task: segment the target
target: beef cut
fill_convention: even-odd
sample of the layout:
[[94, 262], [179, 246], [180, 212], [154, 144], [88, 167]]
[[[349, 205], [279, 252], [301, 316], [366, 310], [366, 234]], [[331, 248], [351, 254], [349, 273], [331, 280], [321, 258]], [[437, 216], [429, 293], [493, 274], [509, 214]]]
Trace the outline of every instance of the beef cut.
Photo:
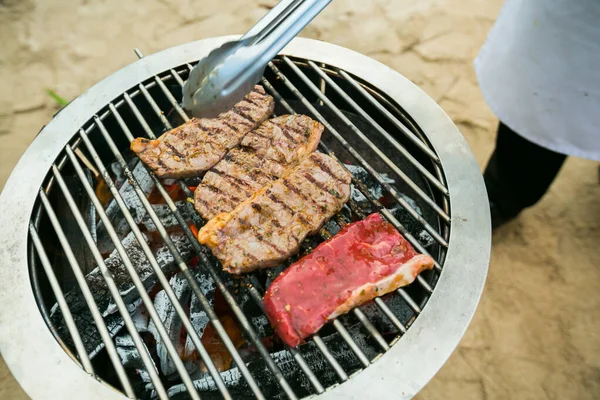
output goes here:
[[155, 140], [143, 138], [137, 138], [132, 141], [130, 148], [156, 175], [162, 178], [183, 178], [199, 176], [215, 165], [226, 154], [228, 150], [238, 145], [245, 135], [263, 122], [272, 114], [274, 107], [274, 99], [263, 90], [262, 86], [257, 86], [229, 111], [221, 114], [215, 118], [207, 119], [199, 119], [193, 118], [184, 124], [165, 133]]
[[281, 178], [269, 184], [240, 204], [231, 213], [221, 213], [207, 223], [200, 231], [198, 237], [199, 242], [210, 247], [213, 253], [221, 262], [225, 270], [236, 275], [260, 268], [276, 266], [297, 252], [302, 241], [309, 235], [316, 233], [328, 219], [338, 212], [349, 198], [351, 175], [338, 161], [322, 153], [314, 152], [300, 162], [296, 167], [288, 169]]
[[285, 170], [294, 165], [301, 159], [315, 150], [318, 144], [324, 128], [321, 124], [304, 115], [284, 115], [272, 119], [265, 122], [244, 137], [239, 148], [235, 148], [229, 151], [223, 159], [206, 173], [200, 185], [196, 188], [194, 198], [195, 208], [205, 220], [211, 219], [219, 213], [232, 211], [237, 205], [248, 198], [267, 184], [282, 176]]
[[429, 256], [416, 253], [412, 246], [399, 234], [397, 230], [377, 213], [369, 215], [366, 219], [347, 225], [331, 239], [319, 245], [314, 251], [291, 266], [275, 279], [264, 296], [265, 311], [272, 325], [280, 337], [291, 347], [297, 346], [303, 339], [316, 332], [328, 321], [378, 296], [388, 293], [413, 282], [419, 273], [433, 267], [435, 261]]

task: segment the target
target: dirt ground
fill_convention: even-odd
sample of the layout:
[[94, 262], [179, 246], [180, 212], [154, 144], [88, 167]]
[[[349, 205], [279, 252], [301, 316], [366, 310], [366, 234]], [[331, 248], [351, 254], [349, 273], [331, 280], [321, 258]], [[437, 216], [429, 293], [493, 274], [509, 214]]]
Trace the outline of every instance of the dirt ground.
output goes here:
[[[549, 194], [537, 206], [494, 234], [492, 259], [485, 291], [473, 322], [457, 350], [430, 384], [417, 396], [421, 399], [600, 399], [600, 251], [600, 189], [597, 163], [570, 158]], [[69, 100], [109, 74], [135, 60], [134, 46], [148, 54], [180, 43], [222, 34], [243, 33], [277, 0], [228, 0], [224, 1], [148, 0], [142, 3], [117, 0], [45, 0], [0, 0], [0, 189], [25, 148], [57, 109], [54, 102], [44, 91], [48, 87]], [[496, 121], [479, 92], [471, 63], [503, 3], [499, 0], [337, 0], [301, 34], [351, 48], [382, 61], [414, 81], [445, 109], [465, 136], [482, 169], [492, 150]], [[0, 359], [0, 399], [27, 399]]]

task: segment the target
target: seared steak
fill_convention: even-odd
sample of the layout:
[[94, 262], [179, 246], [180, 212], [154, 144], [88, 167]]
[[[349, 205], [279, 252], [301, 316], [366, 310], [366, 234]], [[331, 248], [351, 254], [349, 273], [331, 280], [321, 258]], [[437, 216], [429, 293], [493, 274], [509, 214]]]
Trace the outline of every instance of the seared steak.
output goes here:
[[369, 215], [366, 219], [346, 226], [333, 238], [319, 245], [314, 251], [291, 266], [274, 280], [264, 296], [265, 311], [272, 325], [280, 337], [291, 347], [297, 346], [303, 339], [316, 332], [328, 321], [378, 296], [388, 293], [413, 282], [418, 274], [434, 265], [433, 259], [426, 255], [418, 254], [393, 226], [383, 219], [378, 213]]
[[146, 165], [158, 176], [162, 178], [183, 178], [201, 175], [221, 160], [228, 150], [238, 145], [245, 135], [263, 122], [272, 114], [274, 107], [274, 101], [272, 97], [266, 94], [263, 88], [257, 85], [243, 100], [235, 105], [233, 109], [212, 119], [192, 119], [180, 126], [165, 133], [155, 140], [151, 140], [144, 138], [137, 138], [132, 141], [131, 148]]
[[200, 231], [198, 237], [199, 242], [210, 247], [213, 253], [221, 262], [225, 270], [236, 275], [260, 268], [276, 266], [299, 250], [300, 243], [309, 235], [317, 232], [328, 219], [338, 212], [349, 198], [351, 176], [347, 170], [334, 159], [324, 154], [315, 152], [305, 158], [295, 167], [290, 169], [279, 179], [269, 184], [240, 204], [231, 213], [221, 213], [207, 223]]
[[300, 115], [285, 115], [266, 121], [255, 130], [247, 134], [241, 142], [241, 148], [235, 148], [229, 151], [221, 161], [205, 174], [201, 184], [195, 190], [195, 207], [205, 220], [209, 220], [219, 213], [232, 211], [238, 204], [245, 200], [264, 186], [280, 177], [285, 170], [316, 149], [324, 127], [319, 123], [306, 116]]

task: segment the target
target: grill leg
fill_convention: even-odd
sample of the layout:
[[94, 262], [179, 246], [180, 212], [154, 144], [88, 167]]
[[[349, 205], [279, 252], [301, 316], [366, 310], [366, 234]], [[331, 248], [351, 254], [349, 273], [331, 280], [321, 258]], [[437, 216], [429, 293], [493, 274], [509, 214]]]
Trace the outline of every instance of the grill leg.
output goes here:
[[566, 159], [566, 155], [560, 154], [539, 146], [523, 138], [500, 121], [497, 134], [496, 147], [483, 174], [492, 210], [492, 224], [494, 228], [515, 217], [524, 209], [537, 203], [545, 194], [557, 175]]

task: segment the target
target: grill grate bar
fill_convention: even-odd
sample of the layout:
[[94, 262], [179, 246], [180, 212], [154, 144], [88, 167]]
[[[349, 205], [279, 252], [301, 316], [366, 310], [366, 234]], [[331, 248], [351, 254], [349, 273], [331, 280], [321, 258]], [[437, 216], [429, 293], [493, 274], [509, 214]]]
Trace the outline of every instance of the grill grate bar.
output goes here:
[[154, 76], [154, 78], [161, 90], [178, 113], [181, 118], [186, 122], [189, 118], [185, 112], [179, 105], [176, 100], [168, 89], [165, 85], [163, 81], [156, 76]]
[[325, 357], [336, 373], [342, 383], [348, 380], [348, 376], [344, 370], [331, 353], [322, 339], [318, 333], [317, 333], [312, 336], [312, 338], [321, 352]]
[[[157, 278], [180, 318], [195, 347], [214, 380], [216, 385], [226, 399], [232, 398], [231, 397], [220, 375], [192, 325], [169, 283], [169, 281], [158, 264], [150, 248], [146, 242], [130, 211], [129, 211], [109, 174], [86, 134], [81, 131], [80, 134], [86, 146], [123, 214], [126, 219], [146, 257], [156, 274]], [[96, 118], [95, 123], [103, 133], [108, 134], [102, 122]], [[105, 213], [102, 209], [99, 213]], [[114, 229], [111, 225], [109, 229]]]
[[[138, 121], [150, 138], [154, 138], [153, 132], [149, 125], [138, 109], [135, 105], [128, 93], [124, 93], [124, 98], [129, 107], [132, 111]], [[126, 125], [123, 123], [121, 126], [122, 118], [121, 116], [118, 122], [129, 140], [132, 141], [133, 137], [129, 129], [125, 129]], [[115, 114], [119, 114], [118, 112]]]
[[420, 314], [421, 313], [421, 309], [411, 297], [403, 290], [399, 290], [398, 292], [403, 299], [411, 308], [416, 314]]
[[[449, 216], [418, 186], [393, 162], [358, 129], [341, 111], [338, 107], [334, 105], [304, 73], [291, 61], [286, 57], [282, 57], [285, 62], [318, 97], [328, 107], [373, 151], [377, 154], [380, 159], [398, 176], [424, 201], [440, 216], [446, 221], [449, 221]], [[400, 198], [392, 187], [387, 183], [386, 189], [398, 202]], [[413, 165], [421, 171], [427, 171], [414, 159]], [[402, 147], [401, 153], [405, 155], [409, 154]], [[321, 71], [320, 72], [330, 79], [328, 76]], [[439, 181], [434, 178], [434, 183]], [[330, 82], [334, 85], [336, 83]]]
[[[99, 332], [106, 347], [108, 354], [126, 393], [131, 398], [135, 398], [135, 394], [127, 377], [110, 335], [79, 265], [55, 213], [45, 193], [41, 189], [39, 195], [48, 216], [71, 267]], [[127, 310], [126, 306], [121, 298], [111, 275], [98, 251], [91, 251], [112, 295], [131, 335], [160, 398], [167, 399], [167, 394], [154, 367], [149, 354], [145, 350], [140, 337], [136, 330]], [[69, 206], [90, 249], [95, 248], [93, 239], [57, 167], [53, 164], [52, 168], [54, 177], [66, 199]]]
[[[347, 341], [349, 346], [363, 364], [364, 366], [364, 360], [367, 360], [367, 366], [369, 361], [360, 348], [353, 340], [350, 335], [346, 331], [345, 335], [340, 329], [341, 326], [343, 330], [343, 325], [334, 323], [334, 326], [338, 331], [344, 340]], [[363, 316], [362, 320], [358, 313], [361, 313], [360, 310], [354, 310], [354, 313], [358, 316], [360, 321], [365, 325], [365, 328], [375, 336], [377, 341], [384, 350], [390, 349], [385, 341], [377, 331], [368, 320]], [[181, 187], [185, 186], [180, 180]], [[154, 110], [157, 111], [157, 109], [153, 107]]]
[[[192, 380], [169, 337], [168, 333], [156, 310], [150, 297], [147, 292], [124, 247], [102, 206], [95, 194], [94, 190], [85, 178], [84, 172], [76, 158], [70, 146], [66, 146], [66, 151], [82, 183], [84, 188], [95, 207], [101, 220], [105, 226], [106, 230], [114, 244], [116, 249], [144, 304], [159, 334], [163, 340], [167, 349], [167, 353], [173, 362], [182, 380], [190, 392], [191, 398], [199, 400], [200, 398], [194, 387]], [[85, 134], [82, 129], [80, 133], [83, 140], [86, 140]], [[144, 351], [138, 347], [138, 352]], [[92, 143], [86, 142], [86, 145]], [[95, 249], [91, 249], [93, 253]]]
[[[378, 200], [374, 199], [366, 187], [360, 181], [353, 177], [352, 182], [355, 186], [375, 208], [385, 216], [387, 220], [391, 222], [417, 250], [423, 254], [429, 254], [425, 248], [408, 232], [389, 210], [386, 209]], [[288, 82], [290, 90], [295, 91], [296, 96], [319, 120], [325, 124], [329, 130], [330, 125], [321, 115], [298, 91], [292, 84]], [[262, 82], [263, 84], [275, 98], [291, 112], [295, 113], [292, 107], [287, 103], [270, 83], [267, 79], [263, 77]], [[429, 294], [432, 293], [432, 289], [428, 283], [418, 274], [417, 279], [419, 283]], [[335, 154], [321, 141], [318, 146], [326, 153], [335, 158]], [[434, 264], [437, 270], [441, 272], [441, 267], [438, 262], [434, 260]], [[282, 75], [281, 79], [284, 83], [288, 80]]]
[[[385, 340], [378, 331], [359, 308], [354, 308], [353, 311], [354, 314], [367, 330], [375, 339], [380, 347], [385, 351], [389, 350], [389, 346]], [[387, 307], [384, 303], [384, 307], [387, 308]]]
[[431, 149], [426, 146], [424, 142], [420, 139], [382, 105], [364, 88], [359, 84], [349, 74], [339, 68], [338, 71], [343, 78], [347, 81], [356, 89], [391, 122], [408, 138], [432, 159], [437, 163], [440, 164], [439, 158]]
[[406, 331], [407, 331], [405, 327], [398, 319], [394, 314], [387, 306], [380, 297], [375, 297], [374, 301], [376, 304], [382, 311], [386, 316], [399, 331], [402, 334], [406, 333]]
[[163, 124], [168, 130], [172, 129], [172, 126], [165, 116], [164, 114], [147, 90], [144, 85], [140, 84], [138, 86], [142, 93], [145, 98], [151, 106], [152, 108]]
[[333, 320], [333, 325], [335, 328], [350, 347], [351, 349], [356, 355], [363, 366], [366, 367], [370, 364], [369, 360], [360, 348], [354, 341], [349, 333], [340, 321], [336, 319]]
[[31, 222], [29, 226], [30, 235], [50, 284], [64, 319], [69, 332], [75, 345], [79, 359], [85, 371], [94, 377], [95, 375], [93, 368], [74, 320], [66, 301], [65, 297], [46, 253], [34, 225]]
[[[448, 196], [448, 191], [444, 184], [432, 174], [402, 146], [387, 132], [361, 107], [343, 90], [320, 68], [313, 62], [309, 60], [308, 63], [317, 74], [322, 78], [322, 82], [326, 82], [357, 112], [366, 120], [397, 150], [402, 154], [439, 190], [445, 195]], [[320, 91], [324, 94], [323, 90]]]
[[[169, 249], [175, 259], [177, 264], [188, 281], [194, 293], [197, 297], [219, 336], [222, 340], [237, 366], [258, 399], [265, 399], [259, 387], [247, 368], [235, 346], [227, 334], [223, 326], [197, 283], [168, 235], [164, 226], [154, 211], [128, 167], [126, 162], [108, 132], [100, 130], [103, 136], [123, 169], [124, 173], [128, 178], [134, 189], [158, 230], [160, 235]], [[154, 174], [148, 171], [148, 172], [155, 182], [161, 194], [169, 207], [174, 214], [203, 263], [203, 265], [209, 265], [208, 261], [202, 251], [195, 246], [195, 244], [199, 245], [188, 226], [159, 180]], [[209, 267], [208, 269], [211, 276], [223, 294], [226, 299], [227, 290], [214, 270]], [[131, 103], [135, 110], [139, 111], [135, 105]], [[247, 319], [245, 324], [249, 325]], [[257, 344], [257, 347], [263, 343]]]
[[[314, 107], [274, 64], [270, 61], [269, 67], [287, 87], [332, 134], [338, 141], [361, 165], [396, 201], [399, 204], [417, 221], [421, 224], [428, 233], [442, 246], [447, 248], [448, 244], [445, 239], [441, 237], [439, 233], [400, 196], [397, 191], [386, 182], [382, 178], [373, 168], [342, 136]], [[308, 83], [313, 84], [310, 81]]]
[[[306, 362], [298, 349], [290, 347], [286, 345], [286, 347], [290, 352], [301, 368], [308, 378], [318, 394], [325, 392], [323, 387]], [[260, 294], [256, 288], [253, 285], [249, 290], [250, 294], [254, 300], [256, 304], [260, 307], [263, 312], [265, 311], [263, 302]]]

